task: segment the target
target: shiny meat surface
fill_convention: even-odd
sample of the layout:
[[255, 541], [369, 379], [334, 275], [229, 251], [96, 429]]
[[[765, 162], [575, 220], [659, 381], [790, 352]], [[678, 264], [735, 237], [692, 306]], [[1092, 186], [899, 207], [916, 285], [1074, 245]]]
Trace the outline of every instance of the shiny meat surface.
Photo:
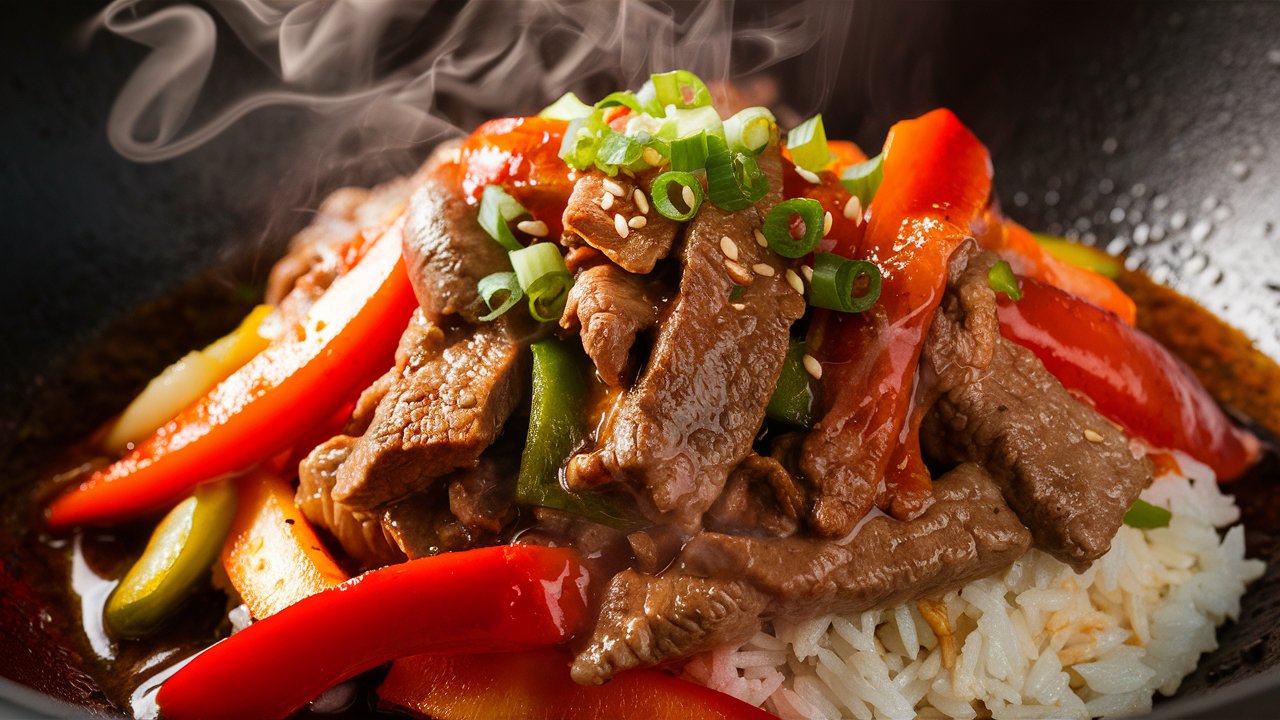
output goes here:
[[[575, 244], [579, 240], [599, 250], [625, 271], [640, 274], [650, 273], [658, 261], [666, 257], [670, 251], [680, 225], [653, 210], [649, 184], [655, 174], [649, 173], [633, 179], [621, 173], [611, 179], [598, 170], [582, 174], [575, 184], [563, 217], [568, 244]], [[634, 198], [637, 188], [645, 193], [645, 207], [638, 206]], [[643, 218], [643, 225], [635, 228], [626, 223], [637, 217]], [[619, 235], [617, 219], [621, 215], [626, 236]]]
[[632, 346], [638, 334], [652, 327], [657, 321], [663, 301], [661, 288], [645, 277], [629, 273], [612, 264], [607, 263], [591, 267], [578, 274], [570, 291], [560, 325], [567, 330], [578, 332], [584, 349], [593, 362], [600, 378], [608, 385], [616, 387], [630, 384], [632, 372]]
[[405, 560], [405, 555], [393, 537], [385, 531], [379, 513], [357, 510], [332, 498], [338, 468], [350, 455], [355, 438], [339, 435], [315, 448], [299, 465], [299, 483], [296, 493], [297, 504], [308, 520], [317, 527], [325, 529], [339, 544], [345, 553], [363, 568], [379, 567]]
[[[652, 353], [634, 388], [623, 394], [593, 450], [572, 459], [566, 473], [572, 487], [595, 487], [611, 481], [627, 483], [649, 512], [689, 529], [697, 529], [702, 514], [714, 503], [734, 467], [746, 456], [763, 420], [765, 406], [777, 380], [786, 351], [790, 325], [802, 315], [806, 304], [782, 276], [790, 263], [756, 244], [753, 233], [779, 198], [781, 163], [776, 145], [761, 154], [760, 164], [774, 189], [752, 209], [729, 214], [706, 202], [688, 226], [681, 251], [682, 271], [678, 294], [670, 311], [661, 321]], [[729, 296], [740, 282], [750, 283], [736, 300]], [[722, 248], [731, 245], [739, 260], [729, 260]]]

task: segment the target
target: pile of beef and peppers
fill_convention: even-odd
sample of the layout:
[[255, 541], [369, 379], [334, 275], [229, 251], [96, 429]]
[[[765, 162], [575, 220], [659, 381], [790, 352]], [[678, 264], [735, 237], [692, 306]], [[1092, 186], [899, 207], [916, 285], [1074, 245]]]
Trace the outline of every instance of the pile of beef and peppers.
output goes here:
[[265, 306], [203, 357], [221, 361], [177, 416], [117, 444], [118, 459], [82, 477], [48, 504], [47, 523], [59, 530], [168, 514], [106, 605], [107, 628], [121, 637], [143, 638], [181, 612], [183, 597], [215, 568], [255, 622], [192, 658], [163, 684], [156, 698], [162, 717], [285, 717], [340, 682], [391, 662], [376, 694], [383, 705], [435, 718], [520, 716], [765, 717], [764, 712], [673, 676], [661, 666], [751, 635], [766, 622], [924, 601], [1004, 568], [1033, 546], [1080, 570], [1105, 553], [1120, 525], [1161, 526], [1170, 514], [1137, 498], [1174, 449], [1210, 466], [1222, 480], [1236, 477], [1258, 456], [1258, 441], [1232, 424], [1184, 366], [1134, 326], [1135, 305], [1108, 276], [1116, 261], [1096, 251], [1033, 234], [999, 214], [987, 149], [946, 109], [896, 124], [872, 160], [851, 143], [827, 140], [820, 115], [782, 135], [772, 113], [756, 106], [722, 119], [697, 76], [676, 70], [587, 106], [570, 93], [538, 116], [495, 120], [436, 152], [416, 174], [368, 190], [347, 188], [330, 195], [272, 273]]

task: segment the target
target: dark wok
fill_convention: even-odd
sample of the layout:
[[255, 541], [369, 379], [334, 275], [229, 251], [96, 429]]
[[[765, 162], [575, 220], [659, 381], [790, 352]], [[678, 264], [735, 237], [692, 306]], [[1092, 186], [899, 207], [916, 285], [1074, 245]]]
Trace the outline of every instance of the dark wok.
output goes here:
[[[0, 87], [0, 191], [6, 202], [5, 254], [0, 269], [0, 529], [0, 697], [58, 715], [72, 711], [53, 698], [102, 714], [111, 712], [88, 674], [69, 608], [47, 598], [54, 579], [43, 562], [17, 543], [28, 540], [29, 487], [43, 461], [114, 412], [162, 364], [229, 327], [246, 306], [285, 237], [303, 223], [319, 194], [343, 181], [368, 181], [413, 164], [368, 153], [360, 164], [307, 163], [303, 128], [315, 118], [304, 110], [271, 110], [253, 115], [207, 146], [165, 164], [137, 165], [115, 155], [103, 133], [110, 101], [145, 51], [116, 38], [97, 36], [85, 50], [71, 46], [71, 34], [98, 4], [62, 2], [6, 5], [0, 47], [6, 77]], [[1125, 249], [1155, 277], [1191, 295], [1248, 333], [1273, 357], [1280, 357], [1280, 16], [1277, 3], [916, 3], [859, 5], [839, 69], [792, 61], [775, 68], [787, 101], [803, 113], [823, 105], [829, 132], [877, 147], [891, 121], [940, 105], [951, 106], [993, 150], [1002, 204], [1029, 227], [1075, 231], [1112, 250]], [[1280, 467], [1273, 454], [1238, 489], [1250, 528], [1250, 554], [1269, 560], [1272, 570], [1246, 595], [1241, 620], [1220, 631], [1220, 650], [1206, 657], [1175, 700], [1158, 702], [1156, 716], [1274, 714], [1280, 683], [1280, 503], [1269, 501]], [[825, 93], [801, 80], [829, 71], [838, 75]], [[741, 3], [740, 16], [769, 12], [763, 4]]]

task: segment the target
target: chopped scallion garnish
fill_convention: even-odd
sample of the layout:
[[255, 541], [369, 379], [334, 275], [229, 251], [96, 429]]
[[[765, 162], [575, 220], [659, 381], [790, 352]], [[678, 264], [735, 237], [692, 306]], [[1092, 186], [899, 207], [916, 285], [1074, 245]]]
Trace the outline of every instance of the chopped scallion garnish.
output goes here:
[[487, 185], [483, 191], [479, 212], [478, 222], [485, 231], [508, 251], [517, 251], [522, 247], [516, 239], [509, 226], [510, 221], [529, 213], [520, 203], [509, 195], [499, 185]]
[[534, 319], [543, 322], [558, 320], [564, 308], [568, 292], [573, 283], [557, 244], [549, 242], [540, 242], [510, 253], [510, 259], [521, 288], [529, 298], [529, 310]]
[[991, 288], [997, 292], [1004, 294], [1013, 301], [1021, 300], [1023, 293], [1009, 263], [1003, 260], [994, 264], [988, 272], [988, 282]]
[[787, 140], [787, 147], [795, 164], [799, 167], [814, 173], [824, 170], [830, 161], [830, 153], [821, 114], [817, 114], [790, 131]]
[[[502, 315], [516, 305], [523, 296], [523, 292], [515, 272], [507, 271], [494, 273], [483, 278], [478, 282], [477, 287], [479, 295], [491, 312], [478, 318], [482, 321], [489, 322]], [[501, 299], [495, 307], [495, 298]]]
[[556, 101], [539, 112], [538, 116], [542, 118], [570, 121], [589, 116], [593, 111], [592, 107], [584, 103], [572, 92], [567, 92]]
[[[850, 260], [831, 253], [821, 252], [816, 255], [808, 303], [815, 306], [849, 313], [863, 312], [871, 308], [879, 298], [882, 279], [880, 269], [871, 262], [860, 260]], [[866, 291], [856, 298], [853, 294], [858, 278], [867, 278]]]
[[611, 131], [605, 138], [598, 149], [595, 162], [598, 167], [611, 176], [617, 174], [617, 168], [621, 166], [629, 166], [637, 162], [641, 156], [646, 145], [635, 137]]
[[642, 106], [635, 94], [629, 91], [617, 91], [607, 95], [595, 104], [595, 108], [606, 108], [616, 106], [625, 106], [635, 112], [643, 112]]
[[712, 203], [724, 210], [734, 212], [745, 209], [760, 200], [769, 190], [768, 180], [751, 154], [740, 151], [730, 151], [724, 139], [715, 135], [707, 135], [708, 149], [707, 170], [708, 194]]
[[1140, 529], [1151, 529], [1167, 527], [1170, 523], [1173, 514], [1168, 510], [1150, 503], [1138, 498], [1123, 517], [1123, 524]]
[[651, 75], [651, 80], [655, 99], [662, 106], [674, 105], [678, 109], [705, 107], [711, 105], [711, 95], [705, 83], [695, 74], [686, 70], [676, 70], [670, 72]]
[[693, 135], [675, 140], [671, 144], [671, 167], [673, 171], [690, 172], [705, 168], [708, 153], [706, 131], [700, 131]]
[[723, 123], [720, 117], [713, 107], [707, 106], [693, 109], [668, 109], [665, 122], [661, 133], [665, 138], [673, 140], [691, 136], [703, 131], [709, 135], [717, 135], [724, 136]]
[[[683, 222], [692, 219], [696, 214], [703, 200], [704, 194], [702, 186], [697, 177], [688, 172], [670, 171], [657, 176], [652, 183], [650, 192], [654, 208], [663, 216], [673, 220]], [[671, 188], [674, 184], [680, 187], [679, 195], [687, 210], [681, 211], [671, 199]]]
[[[807, 198], [794, 198], [780, 203], [771, 210], [764, 223], [762, 231], [771, 250], [786, 258], [799, 258], [811, 253], [817, 246], [823, 234], [825, 210], [819, 201]], [[792, 216], [799, 216], [804, 226], [804, 231], [800, 238], [792, 237]]]
[[594, 164], [598, 150], [606, 135], [611, 131], [597, 111], [588, 116], [571, 121], [565, 131], [559, 155], [568, 165], [580, 170], [586, 169]]
[[741, 111], [724, 121], [724, 132], [728, 146], [732, 149], [745, 150], [754, 153], [760, 153], [771, 139], [776, 125], [776, 119], [768, 109], [763, 107], [750, 107]]
[[883, 153], [871, 159], [858, 164], [847, 167], [841, 174], [841, 182], [848, 191], [858, 197], [863, 208], [868, 207], [874, 198], [883, 177]]

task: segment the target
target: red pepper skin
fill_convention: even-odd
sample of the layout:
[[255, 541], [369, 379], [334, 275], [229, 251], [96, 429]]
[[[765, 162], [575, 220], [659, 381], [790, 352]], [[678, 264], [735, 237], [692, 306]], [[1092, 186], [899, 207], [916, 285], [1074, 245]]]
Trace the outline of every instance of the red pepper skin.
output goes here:
[[313, 426], [318, 418], [328, 417], [392, 363], [398, 338], [417, 304], [401, 255], [403, 219], [384, 232], [358, 264], [341, 278], [315, 303], [304, 320], [120, 460], [92, 474], [87, 480], [54, 500], [47, 513], [50, 528], [61, 529], [79, 525], [112, 523], [160, 511], [185, 497], [198, 484], [255, 465], [287, 449]]
[[563, 232], [562, 217], [578, 174], [558, 156], [567, 125], [566, 121], [532, 117], [493, 119], [481, 125], [464, 142], [460, 150], [461, 186], [467, 196], [478, 203], [486, 185], [498, 184], [530, 211], [534, 218], [548, 224], [548, 238], [558, 238]]
[[1002, 295], [998, 304], [1002, 335], [1031, 350], [1065, 387], [1088, 398], [1100, 413], [1155, 448], [1180, 450], [1211, 467], [1222, 481], [1237, 477], [1257, 459], [1260, 447], [1256, 438], [1233, 424], [1187, 367], [1150, 337], [1113, 315], [1050, 285], [1029, 279], [1022, 279], [1023, 298], [1015, 303]]
[[608, 718], [612, 720], [773, 720], [774, 716], [730, 696], [655, 670], [634, 670], [621, 673], [602, 686], [582, 686], [573, 682], [569, 674], [569, 657], [555, 649], [500, 655], [415, 656], [396, 661], [378, 691], [382, 703], [432, 720], [489, 720], [493, 718], [520, 718], [524, 720], [558, 720], [564, 718]]
[[285, 718], [326, 689], [395, 658], [424, 653], [503, 652], [552, 646], [564, 641], [580, 628], [585, 618], [587, 575], [574, 550], [533, 546], [501, 546], [428, 557], [375, 570], [304, 599], [200, 653], [164, 684], [156, 696], [162, 716], [174, 720], [206, 718]]
[[[874, 262], [884, 273], [880, 301], [870, 311], [860, 314], [816, 313], [809, 330], [810, 351], [822, 364], [825, 417], [806, 441], [802, 470], [824, 490], [811, 518], [820, 532], [837, 537], [848, 532], [853, 521], [868, 512], [882, 477], [889, 492], [880, 500], [895, 516], [910, 517], [926, 507], [932, 491], [928, 473], [914, 448], [914, 423], [910, 423], [913, 379], [926, 332], [944, 291], [947, 265], [952, 252], [967, 237], [979, 235], [991, 188], [991, 162], [984, 146], [945, 108], [893, 126], [885, 145], [882, 183], [869, 209], [870, 218], [855, 249], [838, 244], [833, 252]], [[846, 237], [858, 239], [858, 232], [852, 230]]]

